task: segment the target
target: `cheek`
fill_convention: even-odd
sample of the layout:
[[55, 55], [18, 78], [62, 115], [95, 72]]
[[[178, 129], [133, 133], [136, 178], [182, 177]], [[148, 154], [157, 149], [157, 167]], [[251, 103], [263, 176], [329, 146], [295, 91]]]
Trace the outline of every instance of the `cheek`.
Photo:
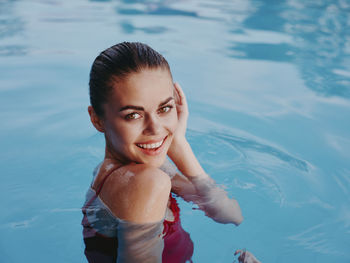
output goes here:
[[135, 129], [131, 129], [125, 125], [112, 125], [108, 127], [107, 126], [106, 132], [105, 132], [108, 139], [114, 146], [115, 147], [122, 147], [131, 142], [134, 136], [133, 134], [134, 130]]
[[139, 134], [139, 131], [137, 125], [132, 125], [134, 126], [130, 127], [126, 125], [127, 126], [122, 128], [124, 129], [120, 129], [118, 135], [121, 141], [126, 145], [135, 143], [135, 141], [137, 138]]
[[175, 131], [178, 125], [178, 121], [177, 114], [175, 111], [171, 116], [168, 122], [167, 121], [168, 127], [168, 129], [173, 132]]

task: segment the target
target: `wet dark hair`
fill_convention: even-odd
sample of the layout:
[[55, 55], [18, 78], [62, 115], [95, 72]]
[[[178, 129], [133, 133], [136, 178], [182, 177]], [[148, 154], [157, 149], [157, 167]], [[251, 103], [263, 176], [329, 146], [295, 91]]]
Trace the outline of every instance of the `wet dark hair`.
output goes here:
[[94, 61], [90, 73], [90, 79], [89, 83], [90, 95], [90, 102], [96, 114], [100, 117], [104, 116], [103, 104], [107, 102], [112, 91], [113, 85], [116, 80], [122, 80], [127, 78], [130, 73], [137, 73], [144, 69], [153, 69], [160, 68], [168, 70], [171, 76], [169, 65], [165, 58], [160, 54], [147, 45], [139, 42], [122, 42], [111, 47], [105, 50], [98, 55]]

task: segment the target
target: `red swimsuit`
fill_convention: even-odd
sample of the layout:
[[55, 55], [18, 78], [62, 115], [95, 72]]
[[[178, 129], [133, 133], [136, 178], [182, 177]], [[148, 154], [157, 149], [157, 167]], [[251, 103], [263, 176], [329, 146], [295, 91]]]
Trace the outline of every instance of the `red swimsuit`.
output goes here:
[[192, 240], [190, 239], [190, 235], [182, 228], [180, 218], [180, 211], [179, 207], [175, 198], [170, 193], [170, 208], [174, 215], [175, 220], [172, 222], [166, 220], [163, 222], [164, 228], [163, 234], [165, 232], [164, 241], [164, 248], [162, 256], [162, 262], [171, 263], [177, 263], [188, 262], [188, 261], [192, 262], [191, 258], [193, 253], [193, 249], [194, 249]]

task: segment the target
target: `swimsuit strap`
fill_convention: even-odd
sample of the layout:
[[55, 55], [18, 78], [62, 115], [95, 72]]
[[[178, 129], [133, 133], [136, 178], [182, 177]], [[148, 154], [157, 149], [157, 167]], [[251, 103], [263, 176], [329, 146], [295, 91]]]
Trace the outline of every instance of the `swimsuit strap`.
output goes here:
[[99, 195], [106, 180], [113, 172], [120, 168], [120, 165], [119, 167], [115, 167], [110, 171], [108, 173], [103, 179], [96, 192], [96, 196], [98, 196]]
[[83, 213], [87, 212], [86, 211], [86, 207], [87, 209], [97, 197], [99, 195], [106, 180], [113, 172], [120, 168], [121, 167], [116, 167], [114, 168], [110, 171], [109, 172], [102, 181], [97, 190], [95, 193], [95, 195], [84, 205], [83, 209]]

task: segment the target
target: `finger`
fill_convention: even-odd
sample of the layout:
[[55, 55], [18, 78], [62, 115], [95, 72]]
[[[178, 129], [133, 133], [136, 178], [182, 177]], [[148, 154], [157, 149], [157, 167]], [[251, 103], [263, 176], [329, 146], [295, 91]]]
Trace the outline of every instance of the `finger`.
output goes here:
[[179, 92], [180, 88], [180, 85], [176, 82], [174, 83], [175, 95], [176, 103], [181, 105], [182, 103], [182, 102], [181, 99], [182, 101], [180, 90]]
[[177, 83], [174, 83], [174, 96], [175, 102], [176, 104], [180, 104], [181, 98], [179, 94], [178, 90], [176, 86], [177, 86]]
[[179, 104], [182, 105], [186, 104], [186, 100], [185, 95], [180, 85], [178, 85], [180, 84], [176, 82], [175, 84], [174, 82], [174, 85], [176, 92], [179, 97]]
[[243, 255], [245, 254], [244, 250], [242, 250], [238, 249], [237, 251], [236, 249], [234, 256], [235, 254], [235, 256], [239, 254], [238, 258], [238, 262], [240, 263], [244, 263], [245, 256]]
[[242, 262], [244, 262], [245, 261], [246, 253], [244, 250], [240, 255], [238, 259]]

